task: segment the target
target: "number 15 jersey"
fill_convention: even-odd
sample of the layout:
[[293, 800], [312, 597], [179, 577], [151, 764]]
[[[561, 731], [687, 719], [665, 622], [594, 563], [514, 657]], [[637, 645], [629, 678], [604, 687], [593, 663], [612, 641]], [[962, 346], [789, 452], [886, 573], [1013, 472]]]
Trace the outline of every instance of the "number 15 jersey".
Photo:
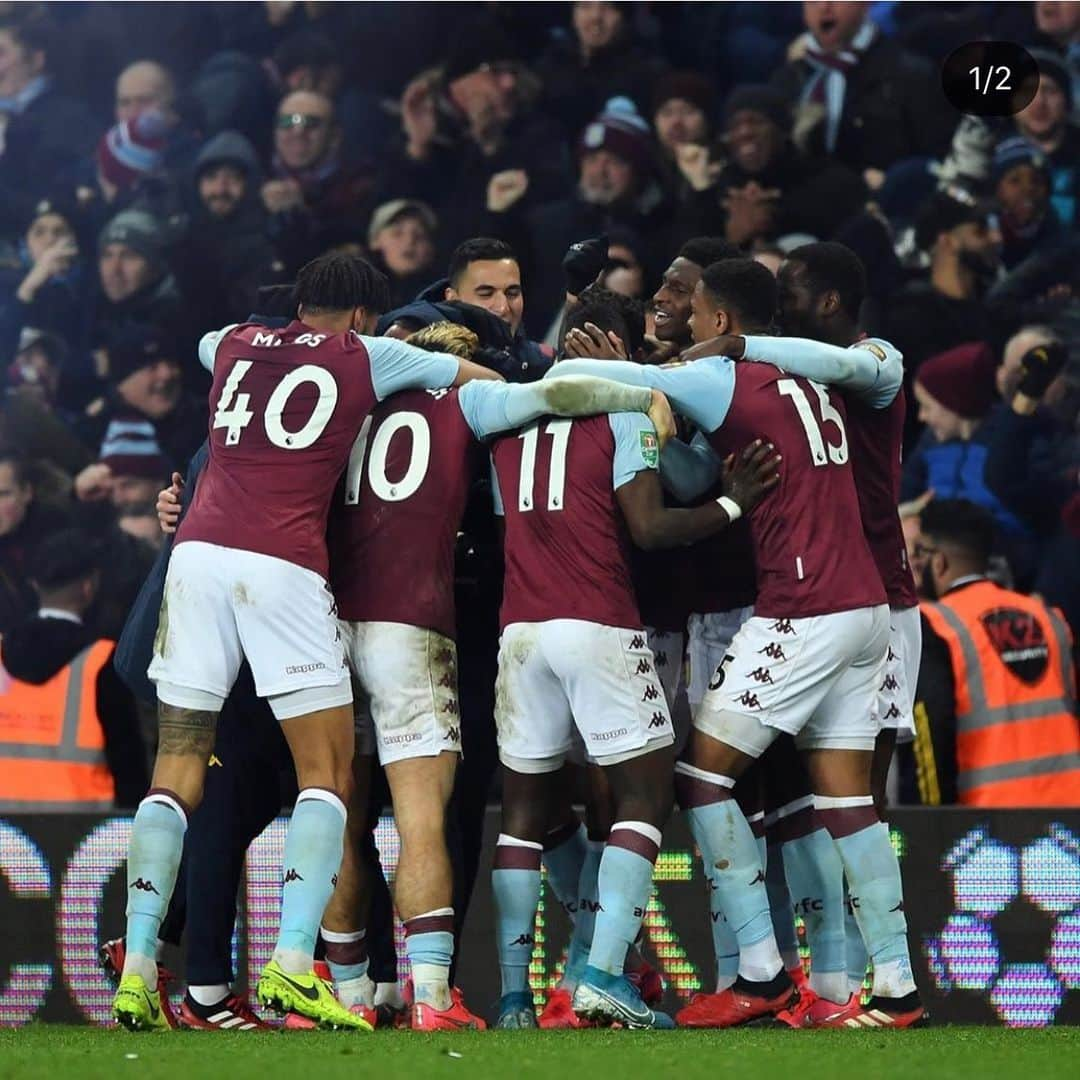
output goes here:
[[175, 542], [200, 541], [279, 558], [328, 577], [326, 528], [329, 503], [363, 421], [375, 404], [401, 388], [446, 388], [457, 378], [457, 358], [421, 350], [394, 339], [365, 337], [355, 333], [325, 334], [295, 321], [279, 331], [247, 323], [205, 336], [200, 346], [200, 358], [213, 372], [208, 462]]

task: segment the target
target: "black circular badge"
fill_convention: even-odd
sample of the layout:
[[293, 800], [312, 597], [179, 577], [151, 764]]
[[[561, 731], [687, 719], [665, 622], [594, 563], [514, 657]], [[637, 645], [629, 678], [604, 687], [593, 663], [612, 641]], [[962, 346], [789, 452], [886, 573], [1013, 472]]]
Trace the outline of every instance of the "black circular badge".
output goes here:
[[1037, 92], [1039, 71], [1035, 59], [1021, 45], [1004, 41], [977, 41], [968, 43], [953, 51], [945, 61], [942, 71], [942, 85], [945, 96], [954, 107], [964, 113], [982, 116], [1012, 116], [1028, 106]]

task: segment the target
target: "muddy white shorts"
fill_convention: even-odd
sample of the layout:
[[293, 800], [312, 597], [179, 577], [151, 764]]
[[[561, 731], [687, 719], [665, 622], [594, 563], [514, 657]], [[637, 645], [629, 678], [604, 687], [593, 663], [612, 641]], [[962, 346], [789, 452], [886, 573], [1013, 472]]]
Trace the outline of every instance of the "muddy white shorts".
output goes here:
[[178, 544], [170, 558], [149, 676], [156, 684], [160, 700], [179, 707], [218, 712], [235, 682], [242, 660], [248, 659], [259, 696], [267, 698], [278, 720], [351, 703], [352, 695], [332, 593], [321, 575], [277, 557], [195, 541]]
[[889, 609], [885, 604], [872, 607], [806, 618], [778, 619], [753, 616], [739, 629], [694, 718], [694, 726], [706, 734], [757, 757], [780, 731], [795, 735], [798, 746], [809, 749], [872, 749], [878, 729], [875, 706], [884, 668], [889, 635]]
[[754, 614], [751, 606], [727, 611], [702, 614], [697, 613], [689, 615], [687, 652], [688, 666], [688, 698], [692, 713], [699, 707], [717, 670], [721, 666], [737, 631]]
[[461, 752], [455, 642], [434, 630], [399, 623], [368, 621], [341, 624], [347, 655], [354, 677], [354, 710], [359, 754], [376, 754], [383, 766], [406, 759], [435, 756], [444, 751]]
[[876, 712], [881, 729], [896, 729], [901, 740], [914, 736], [913, 710], [921, 655], [922, 632], [920, 611], [917, 605], [906, 609], [890, 609], [890, 632], [884, 673], [877, 694]]
[[510, 623], [501, 634], [495, 712], [500, 758], [506, 767], [521, 773], [545, 773], [559, 769], [571, 751], [576, 727], [589, 759], [601, 765], [615, 764], [671, 744], [674, 738], [669, 712], [644, 630], [612, 627], [581, 620], [560, 619], [539, 623]]

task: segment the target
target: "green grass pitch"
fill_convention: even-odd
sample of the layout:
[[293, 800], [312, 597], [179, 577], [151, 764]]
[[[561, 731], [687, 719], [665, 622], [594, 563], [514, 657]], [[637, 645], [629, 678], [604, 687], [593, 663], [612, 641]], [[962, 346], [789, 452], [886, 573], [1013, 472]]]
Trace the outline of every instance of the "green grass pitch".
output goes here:
[[865, 1031], [791, 1032], [767, 1030], [653, 1033], [618, 1032], [454, 1033], [443, 1036], [390, 1032], [367, 1035], [310, 1033], [255, 1035], [183, 1032], [161, 1035], [134, 1035], [124, 1031], [57, 1025], [34, 1025], [18, 1030], [0, 1029], [0, 1080], [97, 1080], [154, 1080], [158, 1078], [260, 1080], [288, 1077], [311, 1080], [452, 1077], [462, 1080], [553, 1078], [560, 1080], [631, 1080], [676, 1077], [680, 1080], [786, 1080], [928, 1080], [1015, 1077], [1027, 1080], [1075, 1080], [1080, 1073], [1080, 1027], [1030, 1031], [961, 1027], [886, 1033]]

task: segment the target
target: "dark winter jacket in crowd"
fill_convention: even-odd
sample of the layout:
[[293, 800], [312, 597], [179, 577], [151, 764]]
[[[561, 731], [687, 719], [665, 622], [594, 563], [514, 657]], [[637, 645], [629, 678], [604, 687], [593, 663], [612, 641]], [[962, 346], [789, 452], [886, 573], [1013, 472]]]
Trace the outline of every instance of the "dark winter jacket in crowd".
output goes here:
[[207, 415], [206, 396], [183, 391], [172, 411], [165, 416], [156, 419], [148, 417], [133, 408], [120, 396], [115, 387], [110, 387], [103, 396], [90, 403], [78, 423], [79, 434], [85, 444], [94, 452], [98, 452], [111, 421], [127, 419], [149, 423], [154, 427], [155, 439], [171, 469], [182, 471], [207, 435]]
[[32, 615], [38, 608], [37, 594], [29, 580], [27, 570], [30, 556], [47, 537], [71, 524], [67, 512], [62, 508], [34, 500], [29, 507], [23, 520], [16, 529], [0, 537], [0, 635], [5, 635], [11, 627]]
[[[959, 116], [951, 109], [942, 107], [940, 76], [928, 62], [904, 51], [897, 43], [879, 34], [848, 75], [834, 158], [861, 174], [867, 167], [884, 170], [897, 161], [914, 156], [940, 156], [946, 151]], [[784, 65], [770, 80], [798, 106], [805, 87], [816, 71], [804, 58]], [[825, 153], [825, 125], [823, 120], [812, 132], [806, 147], [813, 154]]]

